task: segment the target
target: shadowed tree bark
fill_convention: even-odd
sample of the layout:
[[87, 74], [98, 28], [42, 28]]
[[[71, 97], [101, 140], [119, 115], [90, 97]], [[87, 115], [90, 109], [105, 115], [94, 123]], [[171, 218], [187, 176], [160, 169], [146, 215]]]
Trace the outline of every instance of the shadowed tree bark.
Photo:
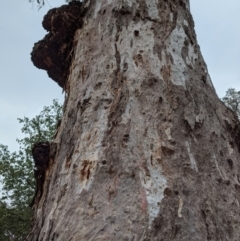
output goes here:
[[34, 226], [27, 240], [47, 241], [52, 240], [76, 241], [83, 240], [165, 240], [198, 241], [209, 240], [240, 240], [240, 219], [239, 202], [240, 198], [239, 127], [238, 117], [221, 102], [217, 96], [198, 46], [188, 0], [90, 0], [81, 5], [82, 25], [75, 33], [71, 52], [73, 56], [66, 81], [64, 85], [67, 93], [64, 115], [54, 141], [51, 145], [50, 163], [46, 171], [42, 197], [35, 205], [35, 219]]

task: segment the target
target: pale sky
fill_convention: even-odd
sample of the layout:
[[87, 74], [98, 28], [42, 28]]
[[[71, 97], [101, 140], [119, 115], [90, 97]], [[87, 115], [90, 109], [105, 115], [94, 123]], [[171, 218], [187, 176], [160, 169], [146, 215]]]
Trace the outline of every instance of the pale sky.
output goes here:
[[[24, 116], [33, 117], [41, 111], [43, 106], [50, 105], [54, 98], [58, 99], [62, 102], [64, 96], [61, 89], [55, 82], [48, 78], [47, 73], [34, 67], [30, 59], [30, 53], [35, 42], [43, 38], [46, 33], [41, 25], [43, 17], [50, 8], [62, 5], [66, 1], [62, 0], [48, 0], [48, 4], [39, 11], [26, 0], [2, 0], [0, 11], [0, 74], [1, 78], [0, 99], [0, 143], [9, 146], [11, 150], [16, 150], [18, 146], [15, 141], [17, 137], [21, 137], [21, 126], [17, 120], [18, 117], [23, 118]], [[191, 0], [191, 10], [195, 23], [198, 41], [212, 80], [219, 97], [223, 97], [226, 91], [230, 86], [240, 91], [240, 30], [239, 26], [240, 22], [240, 0], [232, 0], [227, 2], [222, 0]]]

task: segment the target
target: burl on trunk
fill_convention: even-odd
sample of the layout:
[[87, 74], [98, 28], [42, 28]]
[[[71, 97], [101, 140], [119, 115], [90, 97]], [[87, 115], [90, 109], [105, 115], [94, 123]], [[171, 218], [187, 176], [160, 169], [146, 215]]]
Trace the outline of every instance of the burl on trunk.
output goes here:
[[[239, 202], [240, 198], [239, 123], [233, 112], [224, 106], [217, 96], [198, 46], [188, 0], [85, 0], [72, 15], [62, 11], [63, 20], [76, 26], [70, 38], [63, 36], [65, 46], [71, 43], [69, 50], [58, 58], [59, 51], [55, 51], [54, 56], [48, 56], [47, 50], [41, 60], [46, 60], [47, 68], [54, 67], [65, 78], [55, 79], [66, 91], [65, 109], [60, 128], [54, 141], [56, 149], [55, 154], [50, 159], [40, 201], [35, 203], [35, 223], [28, 240], [40, 241], [59, 240], [67, 241], [96, 240], [142, 240], [171, 241], [240, 240], [240, 215]], [[54, 29], [53, 22], [57, 23], [52, 16], [49, 29]], [[69, 53], [72, 57], [69, 65], [65, 65], [69, 60]], [[67, 66], [63, 73], [60, 65]]]

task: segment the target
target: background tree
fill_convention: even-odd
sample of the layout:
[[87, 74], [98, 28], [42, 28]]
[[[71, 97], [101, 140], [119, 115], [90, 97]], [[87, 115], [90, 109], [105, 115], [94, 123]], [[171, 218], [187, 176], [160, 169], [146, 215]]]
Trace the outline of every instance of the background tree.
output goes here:
[[225, 105], [231, 109], [237, 114], [239, 120], [240, 118], [240, 91], [237, 91], [233, 88], [229, 88], [226, 92], [225, 98], [224, 96], [222, 99], [222, 100], [225, 104]]
[[27, 234], [30, 226], [32, 215], [32, 209], [28, 207], [33, 197], [35, 190], [35, 181], [33, 175], [34, 163], [32, 157], [31, 150], [34, 143], [41, 141], [51, 141], [56, 130], [56, 125], [62, 115], [62, 105], [57, 100], [53, 100], [53, 104], [43, 108], [40, 114], [31, 119], [27, 117], [17, 119], [23, 126], [21, 130], [25, 137], [16, 140], [19, 144], [19, 150], [12, 152], [8, 149], [8, 147], [1, 144], [0, 147], [0, 173], [2, 190], [0, 195], [0, 240], [8, 241], [9, 240], [25, 240]]

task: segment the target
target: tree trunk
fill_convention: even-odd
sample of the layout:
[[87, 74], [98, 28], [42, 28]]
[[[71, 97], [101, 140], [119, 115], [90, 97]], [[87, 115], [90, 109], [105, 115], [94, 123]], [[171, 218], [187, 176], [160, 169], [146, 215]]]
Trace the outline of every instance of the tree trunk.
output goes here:
[[73, 46], [75, 52], [69, 72], [66, 88], [67, 93], [64, 116], [51, 149], [52, 153], [40, 202], [35, 204], [35, 224], [27, 240], [49, 241], [54, 240], [70, 241], [91, 240], [142, 240], [171, 241], [240, 240], [240, 218], [239, 203], [240, 199], [239, 124], [236, 115], [221, 102], [217, 96], [198, 46], [188, 0], [93, 0], [84, 2], [85, 12], [82, 27], [76, 31]]

